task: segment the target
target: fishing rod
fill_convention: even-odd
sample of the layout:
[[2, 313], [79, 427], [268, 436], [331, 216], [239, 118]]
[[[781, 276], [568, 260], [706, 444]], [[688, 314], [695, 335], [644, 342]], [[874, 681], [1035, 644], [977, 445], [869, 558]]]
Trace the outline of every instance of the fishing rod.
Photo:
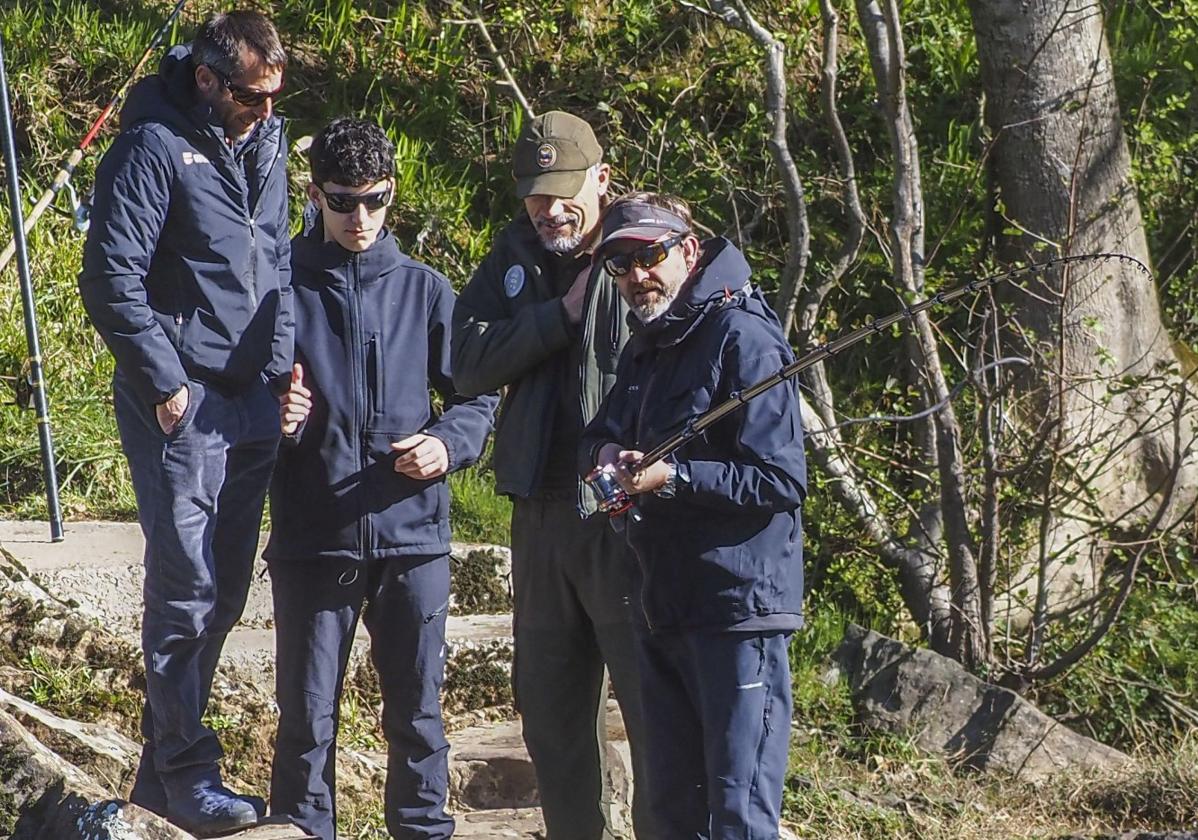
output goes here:
[[56, 474], [54, 453], [34, 306], [33, 289], [27, 252], [25, 232], [22, 222], [22, 201], [16, 155], [2, 37], [0, 37], [0, 142], [3, 148], [13, 234], [13, 248], [17, 258], [27, 345], [30, 356], [29, 383], [32, 388], [36, 409], [43, 471], [45, 480], [52, 542], [63, 541], [63, 529]]
[[[686, 421], [682, 429], [650, 451], [629, 468], [634, 475], [663, 459], [753, 399], [804, 370], [832, 357], [869, 336], [879, 333], [897, 322], [909, 319], [935, 306], [952, 302], [1004, 282], [1041, 271], [1078, 262], [1112, 259], [1131, 264], [1151, 277], [1148, 266], [1126, 253], [1099, 253], [1058, 257], [970, 281], [952, 289], [939, 292], [924, 300], [877, 319], [872, 319], [860, 327], [818, 346], [768, 377], [733, 394], [724, 402]], [[599, 508], [614, 517], [633, 508], [632, 500], [619, 484], [612, 468], [596, 468], [586, 478], [601, 499]]]
[[[69, 182], [86, 151], [116, 108], [149, 59], [160, 44], [188, 0], [177, 0], [176, 4], [132, 70], [101, 112], [78, 145], [63, 162], [51, 184], [41, 195], [24, 222], [23, 235], [27, 237], [45, 210], [50, 206], [65, 186], [74, 194]], [[0, 255], [0, 272], [4, 269], [16, 253], [17, 244], [15, 235], [8, 245]], [[76, 206], [75, 215], [76, 227], [86, 229], [86, 212], [73, 201]]]

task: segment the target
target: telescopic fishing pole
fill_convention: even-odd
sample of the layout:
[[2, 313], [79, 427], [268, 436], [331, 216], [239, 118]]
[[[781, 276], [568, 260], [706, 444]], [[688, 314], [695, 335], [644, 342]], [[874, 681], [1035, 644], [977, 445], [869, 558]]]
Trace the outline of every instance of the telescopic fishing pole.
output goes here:
[[17, 258], [27, 344], [30, 357], [30, 382], [34, 396], [47, 498], [52, 542], [63, 541], [63, 527], [58, 492], [54, 453], [34, 306], [33, 290], [22, 218], [22, 199], [13, 132], [2, 36], [0, 38], [0, 141], [3, 147], [13, 233], [13, 247]]
[[[66, 187], [85, 152], [116, 108], [133, 82], [137, 80], [142, 69], [162, 41], [185, 4], [188, 0], [177, 0], [176, 4], [132, 70], [101, 112], [78, 145], [63, 162], [51, 184], [42, 194], [26, 219], [22, 230], [25, 237], [29, 234], [43, 213], [53, 202], [61, 190]], [[0, 254], [0, 272], [6, 267], [16, 252], [16, 236]], [[82, 224], [82, 219], [77, 215], [77, 224]]]
[[[975, 279], [953, 289], [939, 292], [927, 299], [880, 318], [871, 320], [859, 328], [818, 346], [770, 376], [732, 395], [728, 399], [705, 412], [686, 421], [681, 430], [648, 452], [629, 469], [634, 475], [666, 457], [716, 423], [766, 391], [872, 335], [879, 333], [897, 322], [909, 319], [937, 305], [948, 303], [1006, 281], [1055, 267], [1077, 262], [1113, 259], [1131, 264], [1150, 275], [1148, 267], [1132, 256], [1118, 253], [1095, 253], [1054, 258], [990, 276]], [[632, 501], [618, 483], [613, 471], [597, 468], [586, 478], [601, 498], [600, 508], [614, 517], [632, 508]]]

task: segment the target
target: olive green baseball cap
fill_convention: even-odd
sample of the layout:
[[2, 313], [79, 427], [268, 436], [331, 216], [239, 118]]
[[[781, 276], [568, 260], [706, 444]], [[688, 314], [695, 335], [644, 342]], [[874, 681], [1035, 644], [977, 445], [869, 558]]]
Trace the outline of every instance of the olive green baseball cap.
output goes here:
[[583, 119], [562, 111], [550, 111], [537, 116], [526, 125], [516, 143], [513, 158], [513, 173], [516, 180], [516, 196], [522, 199], [530, 195], [547, 195], [565, 198], [571, 198], [578, 194], [585, 182], [587, 170], [602, 160], [603, 151], [590, 125]]

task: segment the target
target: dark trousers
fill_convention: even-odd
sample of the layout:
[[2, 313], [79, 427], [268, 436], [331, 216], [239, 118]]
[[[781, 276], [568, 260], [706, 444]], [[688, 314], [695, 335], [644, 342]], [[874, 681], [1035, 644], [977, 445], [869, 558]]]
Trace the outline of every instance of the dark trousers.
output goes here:
[[524, 740], [534, 764], [549, 840], [595, 840], [609, 836], [610, 795], [604, 776], [606, 682], [605, 663], [626, 725], [632, 757], [634, 782], [633, 823], [636, 834], [646, 840], [657, 836], [649, 829], [647, 803], [640, 791], [644, 778], [644, 735], [633, 647], [632, 610], [632, 557], [622, 538], [611, 529], [603, 515], [580, 520], [572, 500], [515, 499], [512, 524], [512, 561], [515, 657], [513, 668], [515, 702], [522, 719]]
[[147, 686], [142, 728], [146, 742], [131, 799], [163, 814], [169, 798], [190, 796], [192, 784], [219, 781], [217, 762], [223, 754], [215, 733], [202, 724], [216, 667], [227, 634], [242, 614], [249, 588], [266, 490], [279, 439], [278, 403], [263, 384], [237, 394], [228, 394], [194, 381], [189, 384], [189, 404], [183, 419], [170, 435], [162, 434], [153, 407], [144, 403], [119, 373], [114, 379], [115, 415], [138, 503], [139, 520], [146, 541], [142, 640]]
[[670, 632], [651, 634], [642, 626], [636, 637], [647, 733], [650, 771], [648, 790], [657, 835], [662, 840], [771, 840], [778, 837], [783, 785], [786, 771], [792, 701], [788, 654], [789, 633], [758, 634], [731, 632]]
[[371, 655], [378, 677], [383, 701], [382, 730], [389, 749], [384, 799], [385, 822], [393, 838], [450, 838], [455, 823], [445, 812], [448, 790], [448, 744], [443, 729], [440, 700], [446, 656], [445, 629], [450, 587], [448, 556], [432, 557], [403, 557], [365, 562], [334, 560], [274, 561], [270, 563], [276, 631], [276, 685], [279, 720], [271, 784], [271, 813], [286, 815], [321, 840], [334, 840], [336, 819], [335, 769], [340, 697], [357, 622], [360, 615], [371, 637]]

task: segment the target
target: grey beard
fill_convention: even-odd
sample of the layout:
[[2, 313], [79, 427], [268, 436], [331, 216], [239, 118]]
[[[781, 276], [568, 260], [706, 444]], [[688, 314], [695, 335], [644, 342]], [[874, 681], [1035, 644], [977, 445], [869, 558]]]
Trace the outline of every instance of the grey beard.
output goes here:
[[676, 297], [676, 291], [675, 294], [664, 295], [659, 302], [653, 304], [637, 305], [630, 306], [632, 312], [642, 323], [647, 324], [655, 320], [665, 314]]
[[543, 235], [540, 236], [544, 248], [552, 253], [560, 255], [571, 253], [579, 247], [582, 243], [584, 238], [581, 231], [573, 235], [565, 236], [547, 237]]

